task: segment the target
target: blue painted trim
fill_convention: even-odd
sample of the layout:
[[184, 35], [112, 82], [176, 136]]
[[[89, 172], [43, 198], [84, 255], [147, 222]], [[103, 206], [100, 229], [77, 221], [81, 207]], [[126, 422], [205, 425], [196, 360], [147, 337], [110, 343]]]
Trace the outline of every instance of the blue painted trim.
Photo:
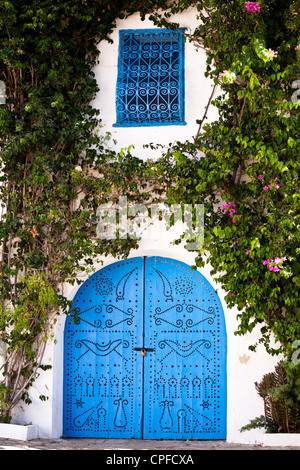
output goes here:
[[184, 121], [180, 121], [178, 122], [163, 122], [159, 123], [155, 122], [133, 123], [129, 123], [119, 124], [117, 123], [113, 124], [113, 127], [117, 127], [118, 128], [123, 127], [121, 128], [128, 127], [150, 127], [173, 126], [184, 126], [188, 124]]
[[[179, 28], [178, 30], [160, 29], [148, 29], [134, 30], [132, 29], [120, 30], [119, 35], [118, 75], [116, 89], [116, 106], [117, 120], [112, 127], [144, 127], [182, 125], [186, 125], [185, 118], [185, 78], [184, 69], [185, 57], [184, 38], [183, 34], [178, 42], [179, 46], [178, 69], [178, 79], [173, 78], [179, 85], [175, 85], [179, 95], [176, 99], [176, 105], [178, 102], [178, 111], [170, 109], [171, 103], [167, 104], [168, 108], [166, 112], [167, 116], [160, 117], [161, 109], [152, 110], [152, 116], [147, 104], [144, 112], [145, 116], [144, 120], [139, 121], [142, 111], [136, 110], [131, 111], [134, 116], [131, 118], [127, 116], [125, 120], [121, 113], [120, 108], [127, 107], [129, 100], [126, 101], [128, 94], [123, 100], [120, 96], [120, 91], [123, 87], [125, 82], [129, 77], [132, 82], [129, 89], [134, 89], [134, 78], [128, 76], [124, 76], [123, 72], [125, 67], [123, 59], [122, 40], [125, 35], [137, 33], [138, 35], [151, 33], [151, 35], [158, 34], [163, 34], [167, 33], [172, 35], [179, 31], [182, 32], [187, 28]], [[176, 113], [180, 119], [172, 119], [171, 112]], [[140, 86], [139, 77], [136, 80], [136, 86]], [[137, 100], [135, 106], [140, 106]], [[151, 103], [157, 105], [159, 103]]]

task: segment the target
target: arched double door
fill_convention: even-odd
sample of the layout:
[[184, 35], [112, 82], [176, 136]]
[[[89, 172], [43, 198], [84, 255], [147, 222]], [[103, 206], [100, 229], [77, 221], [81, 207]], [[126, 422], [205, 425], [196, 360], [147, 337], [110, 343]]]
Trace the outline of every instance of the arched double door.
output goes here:
[[226, 335], [223, 311], [219, 298], [210, 284], [199, 272], [176, 260], [162, 257], [138, 257], [114, 263], [96, 272], [79, 289], [74, 299], [77, 315], [68, 317], [65, 325], [64, 380], [64, 435], [71, 437], [170, 439], [226, 439]]

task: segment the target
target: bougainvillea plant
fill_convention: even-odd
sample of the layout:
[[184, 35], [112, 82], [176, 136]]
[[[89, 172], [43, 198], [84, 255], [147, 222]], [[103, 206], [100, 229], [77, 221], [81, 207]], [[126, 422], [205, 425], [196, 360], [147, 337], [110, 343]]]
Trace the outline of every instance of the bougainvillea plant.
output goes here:
[[138, 10], [143, 14], [157, 6], [155, 2], [124, 1], [88, 0], [57, 1], [53, 0], [16, 0], [0, 1], [0, 81], [5, 84], [6, 95], [0, 106], [0, 187], [1, 209], [0, 234], [1, 243], [0, 270], [0, 420], [9, 421], [13, 407], [22, 399], [30, 403], [28, 391], [43, 366], [43, 352], [58, 313], [71, 307], [64, 296], [63, 283], [74, 283], [83, 271], [90, 272], [99, 255], [127, 256], [131, 248], [137, 245], [135, 240], [97, 240], [97, 206], [104, 203], [114, 203], [122, 193], [135, 202], [148, 197], [142, 189], [145, 170], [141, 162], [125, 152], [120, 156], [109, 150], [109, 135], [101, 131], [101, 120], [98, 111], [90, 105], [99, 90], [93, 71], [99, 55], [97, 44], [102, 40], [108, 40], [117, 19]]
[[[193, 142], [178, 142], [168, 150], [157, 166], [158, 174], [169, 174], [170, 188], [168, 192], [170, 202], [204, 203], [205, 207], [205, 240], [203, 253], [199, 253], [196, 264], [201, 267], [207, 259], [212, 266], [212, 272], [225, 290], [228, 306], [236, 305], [239, 311], [239, 334], [251, 332], [254, 327], [261, 327], [260, 341], [270, 353], [287, 352], [300, 336], [300, 282], [299, 243], [300, 213], [299, 158], [300, 100], [292, 99], [293, 85], [300, 76], [299, 59], [299, 3], [292, 0], [263, 0], [259, 2], [225, 1], [198, 1], [199, 26], [189, 38], [196, 46], [204, 48], [207, 54], [207, 66], [206, 73], [219, 88], [219, 95], [211, 102], [219, 110], [219, 120], [207, 125], [203, 119], [199, 120], [199, 130]], [[158, 23], [165, 24], [170, 20], [164, 15], [154, 15]]]

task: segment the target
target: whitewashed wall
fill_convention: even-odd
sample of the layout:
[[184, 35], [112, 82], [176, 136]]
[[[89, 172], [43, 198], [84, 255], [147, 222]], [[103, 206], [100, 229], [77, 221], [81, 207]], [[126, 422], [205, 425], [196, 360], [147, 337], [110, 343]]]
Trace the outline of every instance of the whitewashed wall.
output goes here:
[[[224, 299], [225, 294], [210, 275], [210, 267], [206, 266], [201, 272], [217, 291], [224, 309], [228, 344], [227, 373], [227, 387], [228, 407], [227, 418], [227, 441], [238, 443], [260, 443], [262, 439], [262, 431], [256, 430], [250, 432], [240, 433], [239, 429], [251, 419], [263, 414], [263, 404], [254, 387], [254, 382], [259, 381], [265, 373], [272, 370], [278, 360], [267, 355], [263, 348], [259, 348], [256, 353], [249, 351], [248, 346], [254, 343], [259, 337], [256, 330], [250, 335], [239, 337], [234, 334], [237, 328], [237, 309], [227, 309]], [[53, 366], [51, 370], [42, 373], [30, 392], [33, 403], [29, 406], [23, 405], [21, 409], [16, 410], [13, 423], [38, 424], [40, 438], [59, 438], [62, 434], [63, 392], [63, 337], [65, 318], [63, 314], [59, 319], [56, 329], [56, 343], [49, 343], [46, 353], [44, 362]], [[154, 237], [142, 240], [139, 249], [133, 252], [130, 256], [161, 256], [173, 258], [191, 265], [195, 256], [181, 245], [171, 245], [176, 235], [175, 231], [166, 231], [162, 225]], [[71, 286], [64, 291], [70, 300], [75, 296], [79, 286]], [[48, 395], [50, 399], [46, 402], [39, 401], [39, 395]], [[111, 257], [104, 260], [104, 266], [116, 261]], [[101, 269], [102, 265], [100, 263], [95, 269]]]
[[[185, 119], [187, 126], [171, 126], [120, 128], [112, 127], [116, 120], [115, 97], [115, 86], [117, 79], [119, 29], [135, 29], [156, 28], [149, 19], [141, 22], [139, 14], [135, 14], [128, 18], [117, 22], [117, 27], [111, 36], [113, 45], [104, 40], [100, 47], [101, 52], [99, 65], [95, 69], [95, 75], [101, 91], [93, 103], [94, 107], [100, 109], [103, 127], [103, 131], [111, 133], [113, 138], [117, 140], [117, 145], [113, 147], [118, 151], [122, 148], [127, 148], [134, 144], [134, 154], [141, 158], [152, 158], [160, 155], [160, 151], [152, 151], [143, 148], [144, 144], [150, 143], [166, 145], [178, 141], [190, 140], [196, 135], [198, 127], [196, 120], [203, 117], [207, 103], [213, 88], [211, 81], [204, 76], [206, 65], [205, 54], [202, 48], [198, 50], [186, 40], [185, 49]], [[187, 13], [174, 16], [174, 21], [178, 22], [181, 26], [193, 31], [198, 23], [195, 10], [191, 9]], [[217, 120], [217, 109], [211, 106], [208, 115], [209, 120]]]
[[[190, 139], [196, 134], [198, 126], [195, 121], [202, 116], [212, 89], [212, 84], [204, 77], [205, 65], [205, 57], [203, 51], [196, 51], [191, 44], [186, 43], [186, 126], [177, 126], [141, 128], [112, 128], [116, 118], [115, 109], [115, 87], [117, 75], [118, 43], [118, 29], [112, 34], [113, 44], [105, 42], [100, 45], [101, 53], [101, 61], [95, 71], [100, 87], [100, 92], [93, 105], [100, 108], [105, 131], [111, 132], [117, 141], [117, 150], [134, 144], [136, 155], [145, 158], [158, 155], [151, 155], [143, 148], [143, 144], [151, 142], [167, 145], [172, 141]], [[233, 335], [237, 328], [237, 309], [227, 309], [224, 299], [225, 294], [211, 277], [209, 265], [201, 272], [218, 292], [225, 314], [228, 344], [227, 377], [228, 414], [227, 419], [227, 441], [241, 443], [262, 442], [262, 431], [256, 430], [240, 434], [239, 429], [251, 419], [263, 414], [263, 404], [255, 389], [254, 382], [259, 381], [265, 373], [272, 371], [278, 359], [268, 356], [261, 346], [256, 353], [249, 351], [248, 346], [257, 341], [258, 331], [244, 337]], [[47, 438], [56, 438], [62, 436], [63, 390], [63, 337], [65, 318], [61, 316], [56, 327], [56, 345], [52, 342], [48, 345], [44, 362], [53, 366], [51, 370], [42, 373], [30, 392], [33, 403], [29, 406], [24, 405], [16, 410], [13, 422], [38, 424], [40, 437]], [[159, 226], [156, 233], [149, 237], [145, 236], [140, 245], [140, 249], [134, 252], [130, 256], [164, 256], [177, 259], [189, 264], [193, 263], [193, 254], [180, 245], [173, 245], [172, 241], [177, 237], [174, 231], [166, 231], [164, 226]], [[125, 20], [118, 21], [118, 28], [133, 29], [145, 28], [154, 26], [148, 20], [141, 22], [137, 14]], [[196, 12], [190, 11], [177, 19], [182, 26], [193, 29], [196, 24]], [[65, 288], [65, 293], [71, 300], [77, 292], [78, 286]], [[210, 120], [218, 118], [212, 107], [209, 114]], [[39, 395], [47, 395], [50, 399], [46, 402], [39, 401]], [[114, 258], [107, 258], [104, 265], [115, 262]]]

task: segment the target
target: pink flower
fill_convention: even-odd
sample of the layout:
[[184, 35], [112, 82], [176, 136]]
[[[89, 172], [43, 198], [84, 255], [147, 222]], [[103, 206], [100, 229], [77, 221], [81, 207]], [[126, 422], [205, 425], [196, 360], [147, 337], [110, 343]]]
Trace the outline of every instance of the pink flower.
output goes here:
[[264, 191], [269, 189], [269, 186], [264, 186], [263, 189]]
[[262, 180], [260, 179], [263, 179], [263, 175], [259, 175], [258, 178], [258, 179]]
[[259, 14], [260, 10], [260, 2], [245, 2], [245, 4], [247, 11], [254, 12], [252, 13], [258, 12]]
[[[228, 210], [231, 206], [232, 208], [229, 213], [229, 215], [233, 220], [232, 221], [234, 224], [236, 221], [237, 220], [233, 219], [233, 215], [236, 213], [236, 210], [233, 208], [236, 207], [236, 204], [229, 203], [222, 205], [222, 209], [226, 211], [227, 213], [227, 208]], [[239, 216], [242, 217], [242, 215]]]
[[280, 263], [286, 259], [286, 257], [280, 258], [279, 257], [275, 257], [275, 259], [271, 259], [271, 261], [268, 259], [263, 261], [263, 265], [268, 265], [266, 264], [270, 265], [268, 266], [270, 271], [280, 272], [280, 270], [278, 266]]
[[38, 235], [38, 233], [36, 229], [36, 228], [35, 224], [32, 228], [33, 229], [28, 228], [27, 231], [31, 233], [34, 238]]
[[223, 82], [226, 83], [233, 83], [236, 79], [237, 78], [235, 73], [229, 70], [224, 70], [222, 71], [224, 72], [220, 73], [220, 77], [223, 77]]
[[264, 51], [264, 55], [268, 58], [266, 59], [270, 59], [272, 60], [273, 58], [277, 58], [278, 56], [278, 51], [275, 51], [270, 48], [267, 50], [266, 48]]
[[244, 250], [246, 251], [246, 255], [250, 254], [249, 253], [249, 250], [248, 249]]

